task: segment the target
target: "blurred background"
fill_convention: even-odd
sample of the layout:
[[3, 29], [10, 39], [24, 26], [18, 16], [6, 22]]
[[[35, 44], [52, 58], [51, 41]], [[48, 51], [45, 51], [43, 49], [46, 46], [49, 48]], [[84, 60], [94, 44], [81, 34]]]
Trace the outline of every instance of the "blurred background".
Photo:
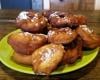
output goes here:
[[100, 0], [0, 0], [0, 9], [16, 9], [27, 10], [31, 9], [36, 10], [41, 10], [45, 9], [58, 10], [64, 11], [69, 10], [100, 10]]

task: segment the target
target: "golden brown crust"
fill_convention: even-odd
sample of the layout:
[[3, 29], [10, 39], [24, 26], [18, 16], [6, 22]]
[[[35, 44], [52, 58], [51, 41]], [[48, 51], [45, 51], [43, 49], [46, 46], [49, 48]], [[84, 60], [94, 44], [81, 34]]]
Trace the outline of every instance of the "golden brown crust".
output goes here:
[[12, 61], [13, 59], [16, 63], [26, 65], [32, 65], [32, 55], [24, 55], [20, 53], [14, 52], [11, 58], [12, 58]]
[[66, 13], [62, 12], [55, 11], [57, 12], [52, 13], [49, 18], [50, 23], [52, 26], [53, 27], [66, 27], [67, 23], [66, 21], [67, 19]]
[[46, 45], [47, 40], [46, 36], [42, 34], [33, 34], [26, 32], [19, 32], [21, 33], [17, 33], [11, 34], [8, 38], [8, 42], [15, 51], [19, 53], [26, 54], [32, 54], [33, 51], [38, 48], [44, 45], [45, 43]]
[[72, 28], [75, 28], [79, 26], [80, 25], [87, 24], [87, 20], [85, 16], [81, 15], [76, 15], [69, 13], [59, 12], [55, 11], [57, 12], [52, 13], [49, 18], [50, 23], [52, 26], [53, 27], [64, 27], [68, 26]]
[[100, 36], [95, 34], [92, 29], [91, 31], [87, 26], [88, 25], [80, 25], [76, 30], [77, 32], [80, 36], [84, 42], [84, 47], [91, 48], [95, 48], [99, 46], [100, 46]]
[[45, 74], [49, 75], [57, 66], [61, 61], [63, 57], [64, 49], [65, 48], [61, 45], [51, 44], [47, 44], [49, 45], [46, 45], [38, 49], [34, 52], [33, 51], [32, 58], [33, 69], [36, 73], [41, 74]]
[[47, 19], [43, 16], [41, 14], [37, 13], [30, 11], [32, 12], [26, 11], [23, 12], [22, 11], [16, 19], [16, 23], [18, 27], [19, 26], [22, 30], [34, 33], [39, 32], [40, 32], [46, 27], [47, 23]]
[[67, 28], [63, 28], [59, 29], [51, 30], [48, 32], [48, 40], [50, 43], [63, 44], [67, 44], [73, 41], [77, 36], [77, 34], [75, 30], [71, 30], [68, 26]]
[[[65, 51], [64, 56], [62, 60], [62, 64], [71, 64], [76, 62], [78, 60], [76, 59], [81, 59], [83, 55], [82, 54], [82, 46], [83, 44], [81, 39], [80, 38], [79, 36], [73, 43], [74, 44], [70, 44], [70, 45]], [[74, 47], [73, 48], [73, 46], [74, 46]]]

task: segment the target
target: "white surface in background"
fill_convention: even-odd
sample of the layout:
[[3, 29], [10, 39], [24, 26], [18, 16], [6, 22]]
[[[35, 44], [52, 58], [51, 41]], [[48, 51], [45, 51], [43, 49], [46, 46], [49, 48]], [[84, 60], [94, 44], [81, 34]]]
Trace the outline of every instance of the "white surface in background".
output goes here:
[[0, 2], [0, 10], [1, 8], [1, 0]]
[[50, 0], [43, 0], [43, 6], [44, 4], [43, 9], [48, 10], [50, 9]]
[[100, 0], [95, 0], [95, 10], [100, 10]]

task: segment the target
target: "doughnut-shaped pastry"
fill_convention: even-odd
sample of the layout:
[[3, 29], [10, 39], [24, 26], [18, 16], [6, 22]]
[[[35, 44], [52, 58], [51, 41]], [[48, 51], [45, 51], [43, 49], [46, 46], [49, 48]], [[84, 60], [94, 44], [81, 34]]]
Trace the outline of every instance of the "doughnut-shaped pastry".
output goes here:
[[26, 54], [32, 54], [33, 51], [38, 48], [44, 45], [45, 43], [46, 45], [47, 39], [46, 35], [42, 34], [33, 34], [26, 32], [18, 32], [20, 33], [15, 33], [11, 34], [8, 38], [8, 42], [15, 51], [19, 53]]
[[47, 19], [43, 16], [41, 15], [43, 14], [32, 12], [34, 11], [22, 11], [18, 16], [16, 19], [16, 23], [23, 31], [32, 32], [33, 33], [40, 32], [46, 27], [47, 23]]
[[57, 66], [61, 61], [63, 57], [64, 49], [65, 48], [61, 45], [51, 44], [47, 44], [49, 45], [46, 45], [38, 49], [34, 52], [33, 52], [32, 57], [33, 71], [34, 69], [35, 73], [44, 75], [43, 74], [49, 75], [53, 70], [57, 68]]
[[48, 40], [50, 43], [63, 44], [67, 44], [73, 41], [77, 36], [77, 34], [75, 30], [71, 30], [68, 26], [67, 28], [64, 28], [51, 30], [48, 32]]
[[86, 26], [88, 25], [80, 25], [76, 30], [78, 34], [78, 36], [79, 34], [82, 39], [84, 43], [84, 47], [88, 48], [92, 48], [90, 49], [95, 48], [100, 46], [100, 36], [95, 34], [93, 30], [91, 30]]
[[85, 16], [81, 15], [77, 15], [69, 14], [67, 20], [67, 25], [73, 29], [77, 28], [78, 27], [80, 26], [78, 25], [84, 25], [85, 24], [86, 26], [87, 22], [87, 18]]
[[12, 60], [19, 64], [28, 65], [32, 65], [32, 55], [25, 55], [21, 53], [14, 52], [11, 58]]
[[65, 13], [64, 12], [60, 12], [56, 11], [57, 12], [52, 13], [49, 18], [50, 23], [52, 26], [53, 27], [58, 27], [56, 28], [61, 27], [66, 27], [67, 23], [67, 17]]
[[87, 20], [85, 16], [81, 15], [74, 15], [69, 13], [59, 12], [55, 12], [51, 14], [49, 18], [50, 23], [52, 26], [53, 27], [64, 27], [69, 26], [67, 27], [75, 28], [79, 26], [80, 25], [88, 23], [87, 22]]

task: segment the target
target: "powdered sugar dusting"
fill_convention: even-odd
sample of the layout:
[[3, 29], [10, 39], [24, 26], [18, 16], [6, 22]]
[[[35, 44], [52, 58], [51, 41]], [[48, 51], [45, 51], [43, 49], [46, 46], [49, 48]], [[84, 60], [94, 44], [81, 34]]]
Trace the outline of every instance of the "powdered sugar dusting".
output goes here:
[[22, 11], [18, 16], [17, 18], [20, 20], [26, 19], [30, 18], [27, 16], [28, 12], [26, 11]]
[[53, 55], [54, 53], [54, 49], [52, 48], [45, 48], [45, 51], [42, 52], [43, 54], [41, 58], [42, 62], [43, 61], [50, 59]]
[[90, 30], [87, 26], [88, 25], [80, 25], [80, 26], [83, 30], [89, 32], [87, 33], [92, 33], [93, 31], [94, 30]]
[[54, 35], [55, 33], [55, 31], [51, 30], [48, 32], [48, 36]]
[[32, 34], [28, 32], [24, 32], [25, 37], [26, 36], [31, 35], [32, 37]]

